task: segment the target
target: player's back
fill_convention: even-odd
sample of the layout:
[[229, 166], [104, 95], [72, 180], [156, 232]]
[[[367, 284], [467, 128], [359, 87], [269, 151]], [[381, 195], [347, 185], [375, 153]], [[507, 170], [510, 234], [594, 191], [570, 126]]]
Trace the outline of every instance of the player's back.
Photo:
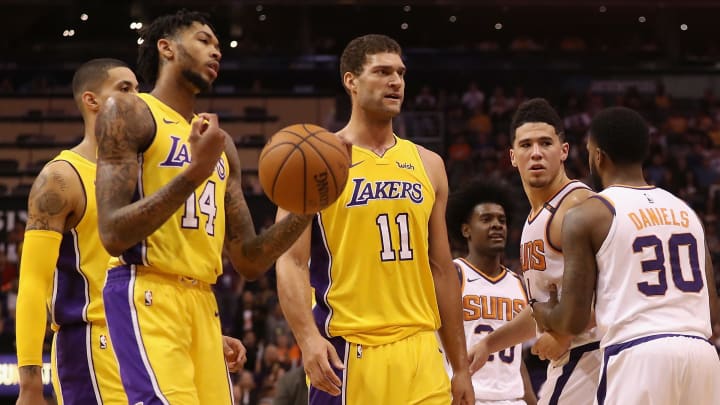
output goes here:
[[700, 220], [687, 204], [667, 191], [654, 187], [639, 187], [611, 186], [598, 195], [615, 215], [606, 239], [596, 255], [598, 266], [597, 293], [595, 310], [598, 326], [603, 335], [602, 346], [624, 342], [637, 337], [666, 333], [681, 333], [708, 338], [711, 332], [707, 284], [705, 273], [705, 239]]
[[95, 196], [95, 176], [96, 164], [73, 151], [63, 150], [52, 162], [60, 161], [68, 163], [78, 175], [84, 195], [85, 205], [78, 224], [63, 234], [57, 263], [52, 291], [48, 301], [52, 321], [55, 326], [77, 324], [88, 322], [104, 322], [104, 311], [102, 305], [102, 289], [105, 279], [105, 272], [110, 256], [100, 243], [97, 222], [97, 208]]
[[435, 198], [435, 192], [426, 173], [416, 145], [408, 141], [396, 138], [396, 144], [381, 156], [354, 145], [352, 153], [353, 161], [345, 189], [336, 202], [319, 213], [312, 224], [311, 281], [316, 297], [315, 317], [319, 327], [328, 336], [342, 336], [351, 342], [367, 345], [378, 345], [393, 342], [423, 330], [432, 331], [439, 327], [439, 318], [428, 254], [428, 222]]
[[[123, 252], [120, 258], [111, 260], [111, 267], [127, 264], [150, 268], [154, 271], [189, 277], [212, 284], [222, 272], [221, 255], [225, 233], [224, 197], [229, 168], [227, 158], [223, 152], [214, 171], [164, 224], [145, 239]], [[151, 143], [138, 157], [140, 166], [139, 179], [133, 201], [141, 199], [156, 192], [182, 172], [191, 160], [188, 138], [191, 131], [191, 124], [180, 114], [151, 95], [144, 93], [138, 95], [147, 105], [153, 117], [156, 131]]]

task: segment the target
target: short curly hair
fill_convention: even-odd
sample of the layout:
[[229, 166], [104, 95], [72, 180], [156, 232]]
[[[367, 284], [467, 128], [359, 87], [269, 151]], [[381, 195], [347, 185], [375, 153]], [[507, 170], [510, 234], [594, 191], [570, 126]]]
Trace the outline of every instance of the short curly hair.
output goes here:
[[154, 85], [157, 79], [160, 65], [160, 58], [157, 46], [158, 40], [165, 38], [171, 38], [175, 36], [182, 30], [197, 22], [201, 24], [210, 26], [215, 31], [209, 21], [209, 15], [199, 12], [182, 9], [173, 14], [164, 15], [155, 19], [152, 23], [141, 29], [140, 36], [144, 41], [139, 45], [137, 64], [137, 71], [142, 78], [148, 83]]
[[649, 151], [649, 128], [645, 120], [637, 111], [624, 107], [612, 107], [600, 111], [592, 120], [590, 126], [590, 135], [596, 142], [598, 147], [604, 151], [615, 164], [634, 164], [641, 163], [647, 158]]
[[546, 99], [540, 98], [533, 98], [520, 104], [512, 119], [510, 130], [510, 139], [511, 145], [514, 144], [517, 128], [526, 123], [545, 123], [553, 127], [560, 140], [564, 142], [565, 137], [564, 132], [563, 122], [556, 110], [550, 104]]
[[349, 42], [342, 53], [340, 60], [340, 72], [341, 80], [346, 72], [350, 72], [358, 76], [362, 71], [364, 66], [367, 61], [367, 56], [387, 52], [402, 55], [402, 50], [397, 41], [385, 35], [377, 34], [369, 34], [355, 38]]
[[487, 181], [486, 179], [480, 177], [476, 177], [461, 188], [449, 195], [446, 211], [446, 220], [449, 236], [457, 242], [463, 243], [467, 240], [462, 234], [461, 228], [463, 223], [469, 223], [475, 207], [480, 204], [489, 203], [499, 204], [505, 211], [508, 227], [511, 222], [511, 217], [514, 210], [514, 204], [510, 190], [504, 183]]

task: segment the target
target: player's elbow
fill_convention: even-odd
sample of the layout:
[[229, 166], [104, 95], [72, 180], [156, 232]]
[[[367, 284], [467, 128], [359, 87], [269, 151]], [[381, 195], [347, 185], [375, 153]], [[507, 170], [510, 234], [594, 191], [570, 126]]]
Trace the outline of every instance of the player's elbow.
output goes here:
[[120, 256], [124, 252], [125, 248], [121, 242], [113, 233], [108, 231], [101, 226], [99, 228], [99, 237], [102, 244], [105, 249], [111, 256], [115, 257]]
[[258, 279], [268, 270], [270, 266], [264, 266], [256, 264], [246, 260], [231, 259], [231, 263], [234, 269], [237, 273], [245, 278], [249, 281], [254, 281]]

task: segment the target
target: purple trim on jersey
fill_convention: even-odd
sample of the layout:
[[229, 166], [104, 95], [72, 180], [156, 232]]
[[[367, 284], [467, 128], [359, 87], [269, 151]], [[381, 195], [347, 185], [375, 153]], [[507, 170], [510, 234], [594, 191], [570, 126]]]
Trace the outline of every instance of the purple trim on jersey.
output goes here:
[[59, 325], [66, 325], [77, 324], [86, 322], [86, 310], [89, 303], [88, 283], [80, 267], [80, 252], [75, 229], [63, 233], [56, 267], [57, 277], [56, 293], [53, 305], [53, 320]]
[[[552, 242], [550, 238], [549, 228], [553, 220], [556, 213], [557, 208], [561, 205], [565, 198], [566, 198], [573, 192], [579, 189], [590, 190], [584, 183], [577, 182], [581, 184], [577, 187], [571, 189], [564, 195], [559, 199], [554, 207], [552, 206], [555, 210], [548, 210], [552, 213], [546, 223], [545, 230], [545, 239], [550, 247], [557, 252], [562, 253], [562, 249], [555, 246]], [[560, 193], [556, 193], [556, 195]], [[547, 204], [549, 205], [549, 201]], [[548, 200], [551, 201], [552, 199]]]
[[[343, 371], [333, 368], [334, 372], [342, 382], [341, 390], [342, 390], [341, 394], [337, 396], [333, 396], [310, 385], [309, 388], [309, 405], [345, 405], [347, 400], [347, 380], [344, 378]], [[349, 345], [348, 342], [341, 337], [330, 338], [329, 340], [335, 349], [339, 357], [345, 364], [345, 371], [347, 374], [348, 358], [348, 353], [346, 352]]]
[[616, 215], [616, 211], [613, 205], [608, 199], [603, 196], [599, 195], [594, 195], [588, 198], [595, 198], [602, 202], [614, 216]]
[[681, 334], [666, 333], [662, 334], [652, 335], [639, 338], [622, 343], [611, 345], [604, 348], [603, 362], [601, 372], [601, 377], [597, 392], [597, 397], [598, 405], [603, 405], [606, 397], [607, 389], [607, 367], [610, 357], [614, 356], [627, 349], [640, 344], [659, 339], [671, 337], [683, 337], [697, 339], [705, 341], [712, 345], [714, 344], [707, 339], [698, 336]]
[[56, 361], [59, 383], [64, 405], [84, 404], [101, 404], [102, 402], [96, 394], [95, 380], [95, 374], [92, 363], [91, 348], [88, 341], [91, 325], [87, 324], [78, 325], [62, 326], [56, 334]]
[[599, 350], [599, 342], [593, 342], [576, 347], [570, 350], [569, 361], [563, 367], [562, 373], [556, 381], [554, 389], [548, 404], [551, 405], [557, 405], [563, 390], [569, 379], [573, 371], [584, 354], [595, 350]]
[[536, 214], [534, 218], [531, 218], [531, 215], [528, 215], [527, 222], [528, 224], [532, 224], [532, 223], [549, 204], [549, 202], [555, 198], [568, 187], [573, 184], [578, 183], [583, 184], [577, 188], [583, 188], [590, 189], [586, 185], [578, 180], [572, 180], [564, 186], [559, 190], [543, 204], [543, 208]]
[[313, 219], [311, 231], [311, 257], [309, 266], [310, 272], [310, 282], [315, 291], [316, 306], [312, 309], [316, 324], [319, 330], [326, 338], [330, 337], [328, 327], [332, 313], [332, 309], [327, 302], [326, 297], [332, 283], [331, 274], [331, 256], [326, 244], [325, 236], [322, 227], [320, 216], [322, 214], [317, 214]]
[[130, 404], [159, 405], [168, 404], [157, 386], [157, 380], [149, 363], [139, 326], [134, 301], [134, 292], [135, 272], [133, 267], [122, 265], [109, 270], [103, 294], [107, 324], [119, 366], [121, 379]]

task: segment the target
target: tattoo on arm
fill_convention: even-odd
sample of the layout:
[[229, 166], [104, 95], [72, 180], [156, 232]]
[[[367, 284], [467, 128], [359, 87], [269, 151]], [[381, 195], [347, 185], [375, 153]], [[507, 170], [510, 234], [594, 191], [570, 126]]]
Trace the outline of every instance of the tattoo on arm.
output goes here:
[[98, 156], [96, 190], [100, 234], [105, 246], [111, 253], [116, 255], [145, 238], [160, 227], [186, 200], [197, 186], [182, 175], [178, 176], [155, 193], [131, 204], [132, 198], [136, 190], [140, 165], [137, 155], [148, 146], [154, 136], [155, 124], [147, 105], [134, 95], [124, 95], [109, 99], [96, 122], [96, 134], [98, 141]]
[[26, 230], [48, 230], [60, 232], [64, 232], [66, 225], [66, 218], [72, 209], [71, 198], [69, 194], [69, 186], [66, 179], [60, 171], [55, 166], [57, 163], [43, 169], [34, 182], [28, 200], [28, 217]]

